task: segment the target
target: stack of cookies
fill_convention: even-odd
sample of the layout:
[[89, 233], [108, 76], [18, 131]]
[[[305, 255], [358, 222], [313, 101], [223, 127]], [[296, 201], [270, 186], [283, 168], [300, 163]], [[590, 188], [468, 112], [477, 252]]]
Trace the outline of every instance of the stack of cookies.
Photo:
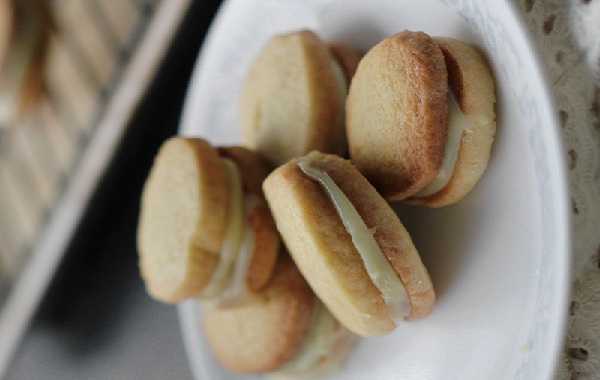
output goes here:
[[410, 235], [388, 202], [401, 202], [430, 207], [443, 207], [460, 201], [474, 188], [487, 167], [496, 128], [494, 83], [489, 67], [477, 49], [456, 39], [431, 37], [424, 33], [405, 31], [382, 40], [362, 57], [348, 46], [324, 42], [312, 31], [300, 31], [274, 37], [268, 42], [249, 70], [240, 102], [244, 147], [213, 147], [204, 139], [176, 137], [163, 143], [143, 192], [138, 239], [141, 272], [149, 294], [162, 302], [175, 303], [192, 298], [204, 303], [202, 328], [218, 362], [233, 372], [246, 373], [272, 372], [289, 377], [314, 378], [339, 364], [359, 336], [387, 335], [397, 326], [431, 314], [435, 300], [434, 287]]

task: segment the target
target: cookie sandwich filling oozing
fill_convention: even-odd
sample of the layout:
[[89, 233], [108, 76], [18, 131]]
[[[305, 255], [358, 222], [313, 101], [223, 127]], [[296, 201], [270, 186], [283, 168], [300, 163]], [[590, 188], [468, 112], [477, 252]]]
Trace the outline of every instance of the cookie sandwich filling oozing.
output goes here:
[[437, 193], [446, 187], [449, 183], [453, 175], [461, 146], [463, 132], [468, 129], [469, 122], [465, 115], [460, 108], [457, 100], [452, 91], [448, 92], [448, 134], [441, 166], [435, 179], [415, 195], [417, 197], [426, 197]]
[[256, 196], [250, 195], [244, 196], [242, 188], [241, 176], [238, 167], [233, 161], [223, 158], [228, 177], [231, 184], [230, 206], [226, 231], [220, 254], [220, 258], [209, 282], [201, 294], [200, 298], [219, 298], [219, 302], [225, 303], [239, 301], [246, 293], [246, 276], [251, 261], [255, 243], [255, 237], [253, 229], [247, 221], [247, 216], [252, 209], [258, 205], [260, 201]]
[[305, 158], [298, 161], [298, 166], [306, 175], [319, 183], [329, 196], [346, 230], [350, 234], [352, 241], [364, 264], [368, 275], [375, 286], [381, 293], [390, 315], [394, 321], [402, 320], [409, 316], [411, 308], [406, 290], [398, 275], [385, 256], [374, 237], [374, 230], [367, 227], [364, 221], [354, 206], [328, 173], [312, 165], [309, 159]]

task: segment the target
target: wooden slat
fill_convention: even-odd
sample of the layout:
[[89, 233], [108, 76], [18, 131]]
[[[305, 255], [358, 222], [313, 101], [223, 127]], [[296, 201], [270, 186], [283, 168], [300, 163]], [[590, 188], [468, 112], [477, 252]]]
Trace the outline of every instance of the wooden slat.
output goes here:
[[0, 237], [2, 241], [2, 261], [6, 263], [26, 245], [32, 245], [43, 217], [58, 199], [71, 170], [76, 166], [76, 160], [88, 136], [92, 134], [111, 83], [119, 69], [123, 66], [123, 51], [127, 49], [133, 33], [149, 14], [143, 13], [148, 9], [145, 5], [153, 2], [132, 0], [117, 1], [109, 0], [55, 0], [51, 2], [58, 31], [50, 38], [47, 63], [44, 73], [48, 96], [33, 112], [22, 119], [11, 130], [3, 132], [0, 153]]
[[54, 199], [55, 192], [58, 190], [54, 188], [55, 177], [52, 172], [47, 171], [45, 167], [50, 157], [44, 157], [42, 151], [36, 151], [34, 146], [35, 142], [34, 140], [40, 133], [33, 134], [30, 130], [31, 126], [25, 124], [13, 130], [13, 137], [11, 143], [14, 156], [18, 156], [24, 166], [28, 171], [22, 175], [28, 175], [34, 188], [32, 189], [35, 197], [36, 206], [41, 210], [35, 214], [36, 220], [45, 208], [49, 207]]
[[50, 95], [52, 96], [57, 108], [61, 109], [61, 113], [68, 113], [62, 122], [69, 128], [86, 129], [90, 128], [93, 115], [97, 105], [97, 93], [99, 89], [80, 67], [82, 63], [77, 58], [72, 51], [69, 50], [62, 36], [58, 36], [51, 39], [51, 46], [46, 73], [46, 79], [48, 83]]
[[96, 22], [87, 9], [89, 6], [88, 1], [74, 0], [55, 0], [55, 9], [61, 10], [54, 12], [60, 27], [60, 31], [72, 51], [80, 56], [82, 63], [91, 68], [98, 85], [101, 86], [107, 83], [111, 77], [115, 63], [114, 51], [107, 46], [102, 35], [103, 31], [99, 29]]
[[14, 205], [10, 204], [11, 200], [6, 188], [3, 185], [2, 179], [0, 177], [0, 210], [3, 210], [0, 213], [0, 273], [10, 276], [14, 273], [18, 262], [20, 261], [19, 254], [20, 246], [23, 238], [18, 235], [22, 232], [15, 220], [15, 212]]
[[117, 3], [113, 1], [101, 0], [88, 0], [95, 5], [89, 8], [90, 10], [95, 8], [101, 14], [100, 17], [105, 17], [112, 31], [121, 45], [127, 42], [134, 28], [138, 23], [141, 15], [139, 10], [135, 5], [135, 1], [130, 0]]
[[47, 63], [44, 73], [48, 96], [33, 112], [22, 119], [11, 130], [3, 132], [0, 149], [0, 238], [2, 242], [2, 261], [14, 267], [10, 257], [17, 256], [24, 246], [32, 245], [43, 217], [58, 199], [71, 170], [76, 167], [76, 160], [85, 143], [93, 131], [112, 81], [123, 66], [123, 52], [132, 40], [132, 34], [149, 15], [147, 5], [157, 1], [122, 0], [53, 0], [51, 4], [57, 26], [55, 34], [50, 38]]
[[3, 216], [6, 220], [3, 224], [10, 224], [14, 228], [10, 231], [17, 247], [21, 246], [32, 240], [37, 229], [40, 206], [35, 201], [31, 199], [31, 188], [18, 182], [19, 176], [14, 173], [16, 167], [13, 162], [4, 159], [0, 161], [0, 186], [2, 189], [2, 196], [4, 199], [4, 209]]
[[[150, 83], [189, 4], [189, 0], [147, 0], [143, 3], [154, 2], [160, 4], [157, 8], [149, 7], [140, 21], [145, 23], [133, 26], [133, 30], [143, 32], [140, 39], [131, 39], [136, 45], [130, 54], [119, 55], [130, 59], [120, 62], [115, 78], [119, 78], [92, 111], [102, 110], [94, 120], [81, 128], [82, 139], [67, 125], [69, 112], [66, 116], [64, 110], [79, 104], [60, 104], [56, 96], [50, 96], [41, 111], [42, 126], [49, 120], [57, 121], [46, 125], [55, 127], [62, 133], [57, 143], [73, 148], [75, 158], [71, 160], [68, 156], [62, 161], [73, 162], [59, 201], [54, 208], [47, 224], [41, 228], [36, 241], [30, 239], [25, 247], [32, 247], [31, 253], [12, 284], [6, 298], [0, 302], [0, 378], [2, 377], [33, 312], [58, 265], [97, 184], [124, 133], [128, 121]], [[0, 175], [0, 193], [10, 188], [2, 189], [4, 181]], [[116, 5], [123, 2], [115, 0], [102, 0]], [[0, 148], [0, 159], [5, 152]], [[92, 0], [76, 0], [84, 3]], [[57, 88], [49, 88], [55, 94]], [[66, 80], [65, 86], [73, 85]], [[16, 183], [9, 179], [10, 184]], [[61, 3], [53, 1], [54, 5]]]
[[56, 111], [49, 102], [45, 101], [40, 105], [39, 114], [35, 116], [40, 120], [38, 124], [38, 128], [43, 129], [47, 138], [47, 144], [54, 153], [54, 162], [60, 169], [61, 175], [65, 175], [71, 168], [74, 160], [77, 146], [77, 136], [70, 134], [68, 130], [61, 121]]

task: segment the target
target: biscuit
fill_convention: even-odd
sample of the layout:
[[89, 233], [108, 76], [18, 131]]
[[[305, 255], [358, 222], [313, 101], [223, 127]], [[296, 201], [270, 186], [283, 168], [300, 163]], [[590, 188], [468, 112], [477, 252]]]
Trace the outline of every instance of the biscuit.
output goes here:
[[138, 231], [138, 245], [140, 269], [148, 291], [156, 299], [166, 302], [177, 302], [188, 297], [196, 295], [209, 281], [214, 267], [217, 263], [226, 225], [230, 190], [222, 161], [215, 150], [205, 141], [200, 139], [172, 138], [163, 144], [157, 156], [145, 185], [142, 197]]
[[344, 44], [335, 42], [329, 44], [330, 51], [341, 66], [344, 70], [344, 73], [349, 83], [355, 73], [361, 58], [361, 55], [354, 49]]
[[[343, 58], [339, 65], [329, 48], [316, 34], [310, 31], [300, 31], [273, 37], [266, 45], [249, 70], [242, 92], [240, 114], [244, 144], [265, 156], [272, 164], [279, 165], [294, 157], [301, 156], [312, 150], [342, 154], [347, 150], [344, 129], [344, 109], [348, 80], [336, 70], [346, 71], [351, 69], [353, 59], [350, 49], [336, 49]], [[342, 66], [339, 70], [336, 65]]]
[[[243, 223], [248, 225], [253, 234], [248, 263], [241, 266], [245, 272], [245, 288], [254, 293], [266, 285], [272, 274], [280, 247], [280, 239], [262, 193], [261, 185], [270, 168], [255, 152], [240, 147], [214, 148], [203, 139], [175, 137], [165, 142], [159, 152], [144, 188], [138, 230], [138, 246], [141, 272], [149, 293], [158, 300], [173, 303], [200, 295], [211, 284], [209, 297], [219, 297], [222, 293], [221, 284], [231, 284], [233, 276], [219, 269], [219, 263], [222, 259], [221, 252], [232, 211], [230, 207], [232, 186], [223, 158], [229, 158], [240, 172], [241, 189], [244, 197]], [[217, 272], [225, 275], [213, 279]], [[236, 292], [244, 288], [235, 287]], [[237, 301], [237, 293], [233, 292]]]
[[412, 196], [435, 178], [442, 161], [447, 134], [448, 92], [447, 71], [443, 53], [436, 42], [425, 33], [405, 31], [385, 39], [372, 48], [361, 60], [350, 87], [346, 109], [346, 126], [351, 159], [359, 169], [386, 198], [397, 200]]
[[[383, 300], [381, 292], [376, 288], [366, 271], [364, 264], [329, 197], [320, 185], [303, 173], [297, 164], [298, 160], [293, 160], [274, 171], [265, 181], [263, 186], [265, 194], [280, 233], [292, 257], [315, 292], [342, 324], [355, 333], [363, 336], [382, 335], [394, 329], [395, 325]], [[411, 306], [410, 319], [420, 318], [431, 312], [436, 297], [428, 274], [408, 233], [390, 206], [350, 162], [335, 156], [317, 153], [310, 153], [313, 165], [327, 172], [349, 199], [367, 225], [375, 230], [374, 236], [382, 252], [397, 273], [407, 293]]]
[[261, 297], [236, 308], [205, 308], [202, 321], [204, 332], [214, 354], [223, 367], [235, 372], [246, 373], [254, 373], [271, 371], [280, 367], [293, 358], [300, 348], [303, 340], [310, 326], [312, 313], [317, 301], [310, 289], [292, 262], [288, 257], [283, 256], [278, 261], [274, 275], [268, 286], [261, 293]]
[[266, 160], [257, 153], [249, 149], [238, 146], [230, 146], [226, 147], [218, 147], [219, 156], [230, 159], [236, 164], [240, 171], [244, 193], [250, 193], [262, 197], [262, 183], [270, 172], [272, 170]]
[[463, 133], [459, 154], [452, 176], [448, 184], [440, 191], [430, 196], [423, 198], [413, 197], [407, 202], [432, 207], [441, 207], [458, 202], [473, 189], [486, 170], [490, 157], [496, 129], [495, 105], [496, 101], [494, 80], [488, 65], [481, 53], [472, 46], [452, 38], [434, 38], [435, 42], [440, 46], [444, 54], [448, 71], [449, 86], [456, 96], [460, 108], [470, 125]]

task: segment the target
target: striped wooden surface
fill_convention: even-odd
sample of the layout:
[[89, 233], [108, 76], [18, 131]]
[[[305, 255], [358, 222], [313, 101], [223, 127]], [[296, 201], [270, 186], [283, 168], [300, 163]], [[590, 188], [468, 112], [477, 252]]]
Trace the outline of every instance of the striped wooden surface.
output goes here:
[[113, 89], [160, 0], [51, 0], [56, 26], [56, 30], [50, 41], [49, 55], [45, 75], [47, 94], [38, 107], [13, 126], [0, 130], [0, 284], [10, 282], [18, 273], [35, 243], [41, 229], [63, 191], [66, 183], [100, 118]]
[[[61, 14], [58, 18], [59, 33], [52, 38], [51, 58], [45, 75], [49, 90], [44, 102], [19, 125], [0, 136], [0, 226], [5, 272], [0, 277], [0, 376], [1, 379], [33, 314], [54, 274], [91, 198], [92, 194], [124, 135], [133, 112], [151, 83], [185, 15], [191, 0], [48, 0]], [[80, 37], [87, 34], [95, 40], [95, 48], [89, 48], [87, 39]], [[96, 7], [92, 10], [81, 8], [81, 4]], [[102, 49], [101, 44], [111, 47]]]

